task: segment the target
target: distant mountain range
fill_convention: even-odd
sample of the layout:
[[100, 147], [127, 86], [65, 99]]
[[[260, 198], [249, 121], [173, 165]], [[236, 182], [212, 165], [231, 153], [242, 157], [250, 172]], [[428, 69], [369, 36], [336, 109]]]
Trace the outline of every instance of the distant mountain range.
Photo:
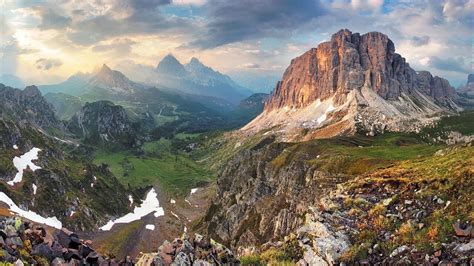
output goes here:
[[173, 55], [169, 54], [162, 59], [157, 66], [152, 76], [148, 79], [148, 83], [154, 85], [161, 87], [178, 90], [187, 93], [221, 98], [234, 104], [238, 104], [243, 99], [253, 93], [252, 92], [234, 82], [230, 77], [219, 72], [203, 64], [196, 58], [192, 58], [189, 63], [182, 65]]
[[8, 74], [3, 74], [1, 75], [0, 76], [0, 83], [6, 85], [4, 86], [8, 86], [16, 88], [24, 88], [25, 86], [25, 82], [20, 78], [14, 75]]
[[110, 69], [107, 65], [103, 65], [98, 72], [92, 74], [78, 73], [72, 76], [63, 82], [56, 84], [38, 86], [43, 94], [52, 93], [63, 93], [75, 96], [97, 93], [98, 89], [109, 93], [130, 95], [130, 94], [146, 87], [157, 87], [163, 90], [176, 93], [183, 93], [218, 98], [223, 100], [236, 106], [242, 100], [252, 94], [251, 91], [239, 85], [228, 76], [221, 73], [203, 64], [196, 58], [192, 58], [188, 64], [183, 65], [171, 54], [164, 57], [159, 63], [154, 71], [150, 71], [149, 76], [143, 84], [132, 81], [119, 71]]

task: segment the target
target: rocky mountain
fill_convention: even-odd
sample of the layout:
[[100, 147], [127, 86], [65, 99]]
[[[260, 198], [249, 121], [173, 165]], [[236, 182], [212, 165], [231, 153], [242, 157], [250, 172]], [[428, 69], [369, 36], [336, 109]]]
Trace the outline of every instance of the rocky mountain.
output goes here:
[[25, 82], [20, 78], [14, 75], [8, 74], [1, 74], [0, 77], [0, 84], [5, 84], [3, 85], [8, 86], [16, 88], [21, 88], [25, 87]]
[[43, 129], [52, 128], [58, 128], [62, 127], [62, 123], [55, 117], [53, 106], [44, 99], [41, 95], [41, 93], [36, 86], [29, 86], [22, 90], [9, 87], [0, 84], [0, 118], [16, 120], [17, 123], [22, 125], [27, 124], [32, 124]]
[[468, 78], [466, 85], [460, 86], [457, 91], [458, 98], [457, 99], [457, 103], [461, 106], [466, 109], [474, 109], [474, 74], [470, 74], [469, 73]]
[[163, 58], [159, 63], [156, 68], [156, 72], [161, 75], [165, 75], [163, 76], [169, 75], [172, 77], [178, 77], [187, 75], [187, 72], [183, 65], [171, 54], [169, 54]]
[[125, 75], [118, 71], [110, 69], [105, 63], [100, 70], [91, 78], [86, 86], [89, 91], [94, 88], [98, 88], [103, 89], [110, 92], [118, 94], [131, 94], [144, 87], [142, 85], [134, 82], [128, 79]]
[[[83, 146], [73, 140], [63, 123], [56, 119], [52, 107], [41, 95], [39, 89], [31, 85], [23, 90], [15, 89], [1, 85], [0, 90], [0, 177], [0, 205], [3, 213], [5, 208], [19, 215], [41, 220], [56, 226], [66, 225], [71, 228], [83, 230], [95, 228], [99, 224], [106, 223], [111, 217], [120, 215], [129, 210], [128, 192], [106, 168], [94, 165], [85, 155], [88, 151]], [[113, 200], [105, 195], [114, 195]]]
[[377, 32], [370, 32], [365, 34], [353, 33], [348, 30], [341, 30], [332, 36], [331, 40], [323, 43], [292, 60], [268, 101], [262, 114], [242, 129], [251, 132], [277, 127], [281, 137], [288, 140], [322, 138], [354, 133], [358, 131], [366, 131], [372, 135], [383, 131], [417, 131], [424, 125], [432, 123], [437, 114], [458, 112], [459, 108], [455, 101], [455, 91], [444, 78], [433, 77], [429, 72], [413, 70], [402, 56], [396, 53], [394, 43], [384, 34]]
[[86, 103], [81, 110], [74, 114], [67, 126], [69, 130], [82, 138], [88, 143], [95, 144], [116, 143], [128, 147], [135, 147], [138, 143], [138, 139], [136, 131], [125, 110], [122, 106], [116, 105], [108, 101], [98, 101], [91, 103]]
[[263, 108], [265, 103], [269, 96], [269, 94], [263, 93], [255, 93], [240, 102], [239, 107], [242, 108], [253, 109], [257, 109], [263, 111]]
[[[267, 262], [271, 253], [304, 265], [338, 265], [342, 262], [352, 265], [361, 262], [391, 264], [404, 260], [408, 264], [441, 261], [467, 261], [474, 250], [471, 243], [472, 226], [468, 225], [469, 218], [464, 218], [466, 208], [472, 208], [470, 201], [465, 201], [472, 192], [470, 166], [473, 156], [472, 140], [465, 144], [450, 147], [436, 146], [423, 141], [416, 135], [404, 133], [383, 134], [372, 137], [359, 135], [292, 143], [279, 142], [274, 134], [259, 133], [244, 138], [237, 134], [218, 144], [222, 148], [214, 155], [221, 164], [218, 168], [217, 193], [203, 220], [202, 227], [213, 239], [238, 250], [242, 261], [244, 253]], [[437, 131], [456, 130], [466, 127], [464, 122], [455, 127], [450, 122], [444, 121], [444, 126]], [[445, 118], [455, 124], [458, 119], [457, 115]], [[464, 182], [465, 186], [457, 186], [458, 182]]]
[[66, 80], [60, 83], [56, 84], [46, 85], [42, 85], [38, 86], [43, 95], [50, 93], [62, 93], [71, 95], [76, 96], [80, 95], [84, 92], [84, 88], [87, 84], [90, 78], [91, 78], [91, 74], [87, 73], [78, 72], [70, 77]]
[[149, 78], [149, 83], [191, 94], [201, 95], [220, 98], [232, 103], [236, 104], [246, 96], [252, 94], [248, 90], [238, 85], [229, 77], [216, 71], [211, 68], [204, 65], [197, 58], [193, 58], [186, 65], [182, 65], [173, 55], [169, 54], [160, 61], [153, 76]]
[[469, 74], [468, 77], [466, 85], [462, 86], [458, 89], [458, 93], [460, 94], [464, 94], [468, 96], [474, 96], [474, 74]]

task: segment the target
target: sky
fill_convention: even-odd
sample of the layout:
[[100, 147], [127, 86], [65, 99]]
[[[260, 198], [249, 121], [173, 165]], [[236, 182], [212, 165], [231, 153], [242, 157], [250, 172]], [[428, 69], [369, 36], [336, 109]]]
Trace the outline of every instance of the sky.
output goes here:
[[184, 64], [192, 57], [197, 57], [205, 64], [221, 72], [233, 75], [264, 76], [281, 76], [291, 59], [318, 45], [320, 42], [329, 40], [332, 34], [343, 28], [362, 33], [377, 31], [387, 34], [395, 44], [396, 52], [402, 55], [415, 70], [427, 70], [434, 74], [448, 79], [452, 85], [457, 86], [466, 82], [468, 73], [473, 73], [474, 39], [473, 24], [474, 0], [240, 0], [15, 0], [0, 0], [0, 74], [16, 75], [31, 84], [45, 84], [59, 82], [77, 72], [90, 72], [104, 63], [125, 72], [133, 80], [139, 80], [140, 70], [156, 66], [165, 55], [172, 53]]

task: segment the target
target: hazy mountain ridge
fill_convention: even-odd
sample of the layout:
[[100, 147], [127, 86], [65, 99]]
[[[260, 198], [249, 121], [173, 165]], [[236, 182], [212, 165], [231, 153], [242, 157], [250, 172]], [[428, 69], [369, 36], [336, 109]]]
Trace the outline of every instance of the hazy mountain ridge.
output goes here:
[[235, 83], [230, 77], [202, 64], [197, 58], [193, 58], [185, 65], [181, 64], [173, 55], [169, 54], [161, 60], [157, 67], [154, 75], [149, 78], [148, 83], [157, 85], [172, 89], [178, 90], [187, 93], [215, 97], [220, 98], [235, 104], [252, 93], [248, 90]]

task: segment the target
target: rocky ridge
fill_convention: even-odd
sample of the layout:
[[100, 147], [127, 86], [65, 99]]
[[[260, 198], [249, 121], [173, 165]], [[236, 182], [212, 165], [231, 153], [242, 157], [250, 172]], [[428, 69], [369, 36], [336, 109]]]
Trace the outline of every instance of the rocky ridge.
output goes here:
[[108, 101], [98, 101], [91, 103], [87, 103], [72, 117], [67, 126], [69, 130], [89, 143], [103, 144], [106, 143], [116, 143], [128, 147], [135, 147], [139, 142], [137, 134], [133, 124], [130, 120], [125, 110], [122, 106], [116, 105]]
[[22, 90], [9, 87], [0, 84], [0, 117], [7, 119], [15, 119], [18, 124], [21, 125], [32, 124], [43, 129], [52, 128], [62, 128], [63, 126], [62, 122], [55, 117], [53, 106], [50, 104], [42, 97], [40, 92], [36, 86], [29, 86]]
[[402, 56], [396, 53], [394, 43], [384, 34], [377, 32], [370, 32], [362, 35], [345, 30], [340, 30], [327, 42], [322, 43], [297, 58], [293, 59], [266, 104], [264, 113], [243, 128], [243, 132], [254, 132], [278, 126], [283, 140], [311, 139], [349, 134], [362, 130], [373, 133], [387, 131], [416, 131], [425, 125], [437, 119], [432, 117], [444, 113], [454, 113], [460, 109], [455, 102], [455, 90], [450, 86], [448, 81], [439, 77], [433, 77], [429, 72], [413, 70]]
[[181, 64], [173, 55], [169, 54], [162, 59], [157, 66], [153, 75], [149, 77], [148, 83], [173, 90], [177, 90], [186, 93], [219, 98], [236, 105], [251, 92], [235, 83], [230, 77], [212, 69], [193, 57], [188, 64]]
[[105, 89], [114, 93], [127, 94], [131, 94], [140, 89], [145, 88], [140, 84], [136, 83], [128, 79], [125, 75], [118, 71], [110, 69], [107, 65], [104, 64], [97, 74], [90, 79], [86, 87], [96, 87], [100, 88]]
[[136, 258], [128, 256], [119, 259], [112, 254], [102, 254], [94, 249], [94, 243], [90, 240], [80, 239], [79, 235], [65, 228], [58, 230], [53, 229], [16, 217], [0, 217], [0, 262], [11, 263], [18, 265], [128, 265], [209, 265], [237, 264], [238, 260], [228, 248], [208, 238], [198, 234], [191, 238], [186, 234], [170, 242], [166, 241], [161, 245], [155, 253], [144, 253]]

